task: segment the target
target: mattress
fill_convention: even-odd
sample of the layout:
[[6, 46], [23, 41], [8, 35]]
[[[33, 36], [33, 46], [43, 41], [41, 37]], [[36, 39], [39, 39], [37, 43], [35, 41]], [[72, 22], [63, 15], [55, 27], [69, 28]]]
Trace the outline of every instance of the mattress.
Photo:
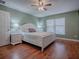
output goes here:
[[52, 35], [53, 35], [53, 33], [45, 32], [33, 32], [31, 33], [24, 33], [24, 35], [26, 35], [30, 36], [28, 35], [33, 36], [38, 36], [44, 38], [42, 37], [46, 37]]

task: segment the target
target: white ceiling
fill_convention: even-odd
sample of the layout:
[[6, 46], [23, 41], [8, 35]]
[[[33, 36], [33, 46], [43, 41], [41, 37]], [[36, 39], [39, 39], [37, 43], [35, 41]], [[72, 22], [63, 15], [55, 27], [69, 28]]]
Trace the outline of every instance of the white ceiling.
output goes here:
[[6, 3], [5, 6], [18, 10], [32, 15], [38, 17], [43, 17], [51, 15], [56, 14], [67, 12], [77, 10], [79, 9], [79, 0], [49, 0], [53, 5], [54, 3], [54, 6], [48, 7], [46, 8], [49, 10], [45, 11], [40, 11], [35, 7], [30, 5], [34, 4], [33, 3], [33, 0], [3, 0], [7, 2]]

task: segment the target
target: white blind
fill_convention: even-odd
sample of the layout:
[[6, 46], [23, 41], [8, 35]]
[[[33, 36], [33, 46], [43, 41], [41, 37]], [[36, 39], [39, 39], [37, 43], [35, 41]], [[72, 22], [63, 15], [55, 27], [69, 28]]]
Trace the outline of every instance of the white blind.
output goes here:
[[64, 35], [65, 33], [65, 18], [56, 18], [58, 19], [47, 20], [47, 32], [56, 32], [54, 33], [59, 34]]
[[47, 32], [55, 32], [54, 24], [54, 20], [47, 20]]

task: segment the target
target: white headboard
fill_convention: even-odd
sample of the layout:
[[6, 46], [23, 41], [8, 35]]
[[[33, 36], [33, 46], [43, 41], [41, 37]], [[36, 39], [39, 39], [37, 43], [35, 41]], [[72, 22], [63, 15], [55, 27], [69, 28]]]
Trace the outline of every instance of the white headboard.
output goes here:
[[25, 24], [20, 27], [20, 29], [24, 32], [29, 32], [28, 29], [31, 28], [35, 29], [37, 32], [37, 28], [31, 23], [27, 23], [29, 24]]

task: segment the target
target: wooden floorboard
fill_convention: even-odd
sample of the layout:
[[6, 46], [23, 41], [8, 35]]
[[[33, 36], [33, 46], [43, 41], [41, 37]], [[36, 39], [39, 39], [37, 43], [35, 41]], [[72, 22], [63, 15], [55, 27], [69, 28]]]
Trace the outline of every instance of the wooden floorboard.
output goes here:
[[79, 59], [79, 42], [76, 42], [64, 40], [57, 39], [57, 40], [45, 49], [44, 52], [41, 52], [40, 48], [30, 44], [26, 43], [15, 45], [16, 46], [11, 45], [0, 47], [0, 59]]

